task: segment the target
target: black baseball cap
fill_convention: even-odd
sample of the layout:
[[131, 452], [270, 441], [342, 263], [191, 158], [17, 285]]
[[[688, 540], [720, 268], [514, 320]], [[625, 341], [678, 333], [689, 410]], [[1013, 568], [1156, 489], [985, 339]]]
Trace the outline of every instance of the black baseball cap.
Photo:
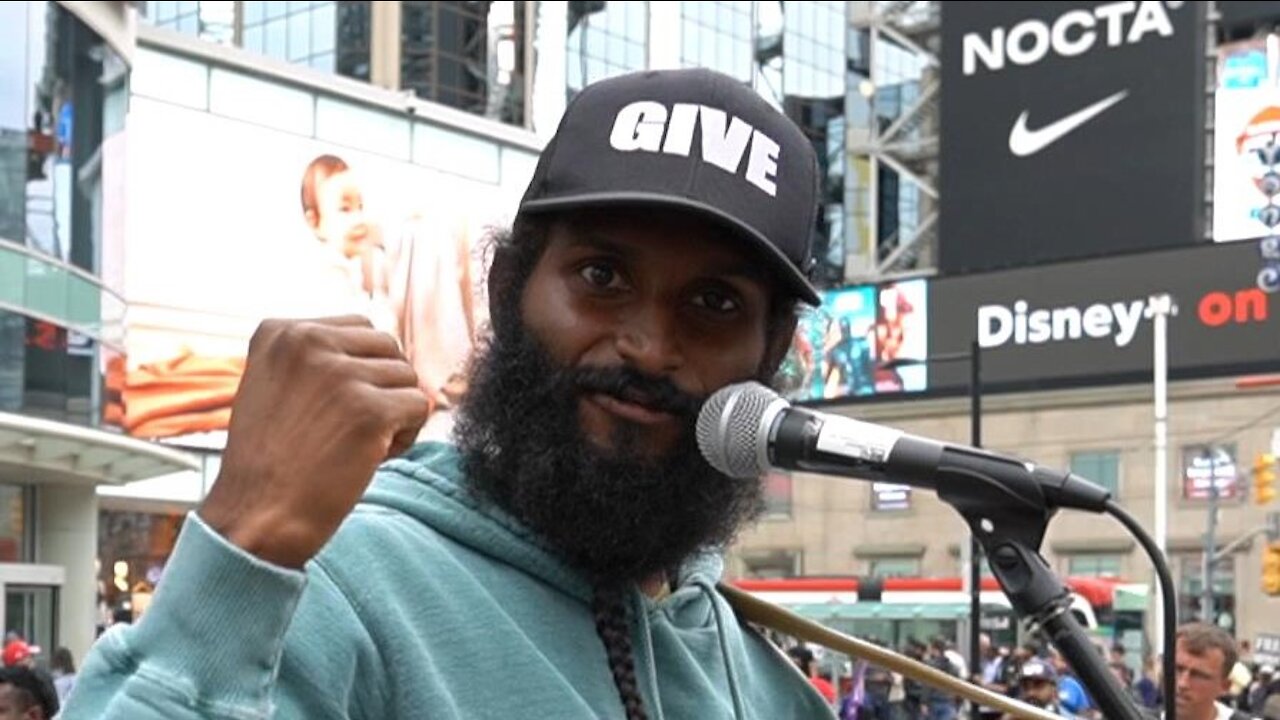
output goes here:
[[750, 245], [793, 294], [814, 306], [821, 300], [807, 277], [818, 210], [819, 172], [815, 150], [797, 126], [748, 87], [728, 75], [704, 69], [646, 70], [589, 84], [569, 102], [555, 134], [542, 153], [518, 214], [625, 205], [686, 209], [721, 223]]

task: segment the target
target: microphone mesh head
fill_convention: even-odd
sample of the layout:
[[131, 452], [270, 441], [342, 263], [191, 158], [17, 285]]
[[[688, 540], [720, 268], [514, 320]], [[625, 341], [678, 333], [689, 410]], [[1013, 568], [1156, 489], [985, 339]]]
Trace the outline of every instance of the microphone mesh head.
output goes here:
[[769, 406], [780, 399], [775, 392], [754, 381], [724, 387], [715, 393], [704, 403], [698, 419], [696, 432], [699, 448], [709, 464], [722, 473], [731, 477], [743, 479], [757, 479], [765, 475], [769, 468], [760, 466], [758, 450], [759, 444], [768, 440], [761, 437], [764, 416]]

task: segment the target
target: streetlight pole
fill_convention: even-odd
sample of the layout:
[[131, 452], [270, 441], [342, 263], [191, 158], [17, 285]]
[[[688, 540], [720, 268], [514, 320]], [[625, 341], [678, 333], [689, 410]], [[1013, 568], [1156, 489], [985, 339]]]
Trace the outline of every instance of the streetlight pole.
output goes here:
[[[968, 638], [968, 655], [970, 674], [981, 674], [981, 665], [979, 637], [981, 633], [981, 609], [982, 549], [976, 535], [970, 529], [968, 545], [961, 545], [961, 564], [965, 567], [961, 574], [963, 590], [969, 593], [970, 604]], [[918, 359], [891, 360], [890, 367], [936, 364], [964, 361], [969, 363], [970, 373], [968, 387], [970, 402], [970, 444], [974, 447], [981, 447], [982, 440], [981, 403], [982, 390], [980, 345], [976, 339], [971, 342], [970, 352], [947, 353]]]
[[[1168, 480], [1167, 462], [1168, 424], [1167, 391], [1167, 337], [1169, 316], [1175, 312], [1171, 297], [1167, 293], [1149, 297], [1148, 307], [1152, 314], [1153, 328], [1153, 341], [1154, 479], [1154, 540], [1161, 554], [1165, 554], [1167, 538]], [[1161, 655], [1172, 649], [1163, 647], [1165, 622], [1174, 620], [1165, 618], [1161, 588], [1159, 582], [1153, 582], [1153, 622], [1154, 654]]]
[[[982, 670], [979, 641], [981, 606], [980, 600], [982, 572], [982, 550], [976, 535], [971, 528], [969, 538], [970, 633], [969, 643], [970, 673], [981, 676]], [[981, 356], [979, 344], [976, 339], [971, 343], [970, 356], [970, 383], [971, 445], [979, 449], [982, 445], [981, 400]]]

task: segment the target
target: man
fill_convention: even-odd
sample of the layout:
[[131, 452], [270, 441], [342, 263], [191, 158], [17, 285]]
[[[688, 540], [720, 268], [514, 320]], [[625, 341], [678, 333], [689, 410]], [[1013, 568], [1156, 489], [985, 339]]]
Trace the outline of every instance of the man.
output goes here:
[[835, 686], [818, 672], [814, 652], [804, 644], [799, 644], [788, 649], [787, 653], [800, 671], [810, 682], [824, 699], [830, 704], [834, 706], [837, 699], [837, 692]]
[[[986, 689], [998, 694], [1005, 695], [1009, 694], [1010, 684], [1005, 679], [1008, 666], [1014, 662], [1011, 658], [1004, 655], [994, 644], [989, 634], [984, 632], [979, 634], [979, 648], [981, 660], [981, 674], [971, 678], [972, 682], [980, 685]], [[1000, 717], [1002, 712], [993, 708], [980, 707], [978, 711], [979, 717], [989, 720]]]
[[1246, 713], [1235, 713], [1225, 704], [1218, 702], [1218, 698], [1229, 693], [1231, 686], [1230, 673], [1238, 659], [1236, 643], [1226, 631], [1216, 625], [1205, 623], [1190, 623], [1180, 627], [1176, 637], [1175, 655], [1176, 671], [1176, 708], [1178, 720], [1240, 720], [1250, 718]]
[[1060, 705], [1067, 711], [1075, 715], [1088, 716], [1092, 714], [1093, 708], [1093, 703], [1082, 682], [1076, 678], [1070, 666], [1060, 651], [1055, 648], [1051, 652], [1051, 662], [1055, 669], [1059, 701]]
[[[958, 701], [956, 697], [937, 687], [927, 686], [924, 693], [925, 715], [929, 720], [953, 720], [958, 715]], [[931, 642], [925, 660], [926, 664], [941, 672], [954, 676], [961, 677], [955, 664], [947, 655], [948, 639], [937, 635]]]
[[57, 715], [59, 708], [58, 699], [52, 687], [38, 676], [31, 668], [23, 666], [13, 666], [0, 669], [0, 720], [50, 720]]
[[426, 400], [392, 339], [353, 319], [264, 324], [253, 339], [217, 483], [186, 524], [147, 614], [135, 626], [106, 633], [86, 659], [64, 719], [311, 718], [831, 718], [832, 710], [783, 653], [738, 620], [717, 589], [720, 550], [763, 508], [762, 487], [718, 475], [699, 454], [693, 430], [702, 400], [728, 383], [772, 378], [795, 330], [795, 302], [819, 302], [804, 275], [817, 208], [818, 173], [813, 148], [797, 127], [733, 78], [702, 70], [639, 73], [591, 85], [573, 99], [540, 161], [510, 233], [498, 237], [488, 278], [492, 335], [471, 372], [455, 435], [458, 445], [420, 444], [406, 453], [426, 414]]
[[[1038, 658], [1033, 658], [1023, 663], [1019, 672], [1019, 698], [1030, 705], [1067, 718], [1075, 717], [1060, 702], [1057, 671], [1051, 662]], [[1005, 713], [1004, 720], [1012, 720], [1013, 716]]]

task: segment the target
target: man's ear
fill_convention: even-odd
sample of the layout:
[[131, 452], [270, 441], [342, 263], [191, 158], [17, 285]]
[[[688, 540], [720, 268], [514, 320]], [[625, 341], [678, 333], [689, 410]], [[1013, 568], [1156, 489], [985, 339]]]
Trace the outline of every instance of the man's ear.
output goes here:
[[314, 230], [318, 229], [319, 218], [318, 211], [313, 208], [304, 209], [304, 218], [308, 226], [309, 227]]

